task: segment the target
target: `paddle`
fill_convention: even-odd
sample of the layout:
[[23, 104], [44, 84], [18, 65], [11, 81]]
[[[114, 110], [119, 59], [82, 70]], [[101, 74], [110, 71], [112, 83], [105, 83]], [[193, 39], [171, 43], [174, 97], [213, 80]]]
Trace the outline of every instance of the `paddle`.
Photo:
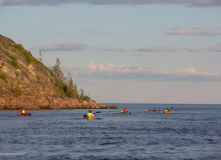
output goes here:
[[171, 106], [169, 111], [173, 109], [173, 105], [172, 108]]

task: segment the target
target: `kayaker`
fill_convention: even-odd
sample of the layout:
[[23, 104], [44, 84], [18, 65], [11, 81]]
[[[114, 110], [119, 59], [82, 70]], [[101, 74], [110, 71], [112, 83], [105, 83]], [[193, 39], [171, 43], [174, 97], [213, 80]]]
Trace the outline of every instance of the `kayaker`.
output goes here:
[[169, 112], [170, 111], [167, 107], [164, 112]]
[[123, 113], [127, 113], [128, 112], [125, 108], [121, 111], [123, 111]]
[[21, 114], [26, 114], [27, 112], [26, 113], [25, 108], [23, 108]]
[[156, 110], [154, 107], [153, 111], [155, 112]]
[[94, 117], [95, 114], [91, 112], [93, 111], [89, 110], [88, 109], [87, 117]]

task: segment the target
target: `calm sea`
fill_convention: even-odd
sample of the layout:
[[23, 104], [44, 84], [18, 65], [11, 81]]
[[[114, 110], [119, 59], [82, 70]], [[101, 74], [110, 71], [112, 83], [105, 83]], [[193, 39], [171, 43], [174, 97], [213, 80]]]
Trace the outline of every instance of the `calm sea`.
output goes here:
[[[26, 117], [17, 117], [18, 112], [12, 111], [6, 111], [0, 112], [0, 159], [6, 159], [10, 160], [14, 159], [41, 160], [80, 159], [84, 160], [99, 159], [109, 159], [113, 160], [120, 159], [150, 159], [180, 160], [185, 159], [208, 160], [221, 159], [221, 105], [201, 104], [107, 104], [110, 105], [118, 105], [120, 109], [104, 110], [93, 110], [93, 112], [102, 111], [95, 116], [104, 118], [100, 119], [88, 120], [83, 118], [83, 115], [87, 113], [87, 110], [61, 110], [39, 111], [32, 111], [32, 116]], [[126, 108], [132, 114], [124, 115], [120, 114], [121, 109]], [[170, 114], [164, 114], [162, 110], [173, 107]], [[154, 112], [150, 111], [154, 108], [161, 111]]]

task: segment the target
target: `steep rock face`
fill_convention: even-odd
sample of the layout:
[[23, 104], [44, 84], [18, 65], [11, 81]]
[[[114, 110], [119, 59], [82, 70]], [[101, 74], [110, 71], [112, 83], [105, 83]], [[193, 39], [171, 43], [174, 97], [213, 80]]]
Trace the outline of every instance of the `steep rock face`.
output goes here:
[[116, 106], [108, 106], [101, 104], [99, 104], [92, 100], [86, 101], [66, 97], [66, 96], [56, 93], [54, 87], [54, 80], [49, 69], [42, 63], [33, 57], [29, 51], [27, 51], [20, 45], [7, 38], [0, 35], [0, 109], [14, 109], [24, 107], [27, 109], [60, 109], [89, 108], [104, 108], [119, 108]]

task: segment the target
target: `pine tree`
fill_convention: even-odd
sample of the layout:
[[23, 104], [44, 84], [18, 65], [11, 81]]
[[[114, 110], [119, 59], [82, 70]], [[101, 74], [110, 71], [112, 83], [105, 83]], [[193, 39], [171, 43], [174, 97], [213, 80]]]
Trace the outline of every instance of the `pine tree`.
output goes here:
[[78, 88], [77, 90], [77, 85], [75, 84], [73, 88], [77, 99], [78, 97], [79, 99]]
[[72, 87], [74, 87], [72, 78], [70, 74], [71, 73], [68, 73], [69, 77], [69, 97], [76, 97], [74, 90], [74, 88]]
[[43, 60], [41, 51], [40, 49], [39, 53], [39, 57], [40, 55], [39, 61], [42, 62], [42, 58]]
[[62, 93], [67, 88], [64, 88], [64, 86], [65, 82], [64, 84], [65, 79], [64, 75], [60, 67], [60, 61], [58, 57], [56, 60], [56, 65], [52, 67], [52, 74], [55, 78], [55, 86], [57, 87], [58, 91]]
[[80, 93], [79, 95], [76, 83], [74, 86], [73, 80], [70, 74], [71, 73], [68, 73], [68, 77], [64, 77], [64, 75], [60, 67], [60, 61], [57, 57], [55, 66], [52, 67], [51, 72], [51, 73], [54, 78], [55, 82], [55, 87], [58, 92], [66, 96], [79, 99], [86, 100], [90, 100], [90, 98], [89, 96], [84, 94], [84, 90], [82, 89], [80, 89]]

